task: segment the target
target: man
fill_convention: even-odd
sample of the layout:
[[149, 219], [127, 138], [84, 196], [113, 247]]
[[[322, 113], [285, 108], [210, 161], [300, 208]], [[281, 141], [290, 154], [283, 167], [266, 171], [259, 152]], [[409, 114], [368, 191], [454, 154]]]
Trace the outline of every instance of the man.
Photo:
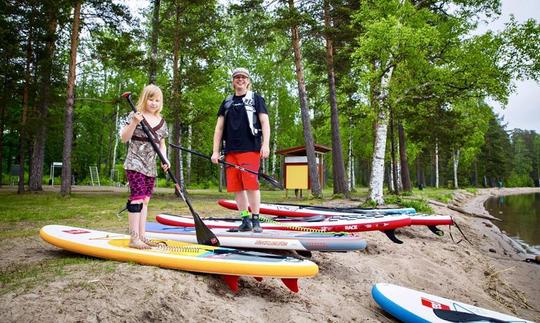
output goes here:
[[[232, 84], [235, 94], [227, 97], [220, 106], [213, 141], [212, 162], [217, 164], [220, 157], [220, 151], [222, 140], [225, 157], [225, 161], [258, 172], [261, 158], [269, 158], [269, 146], [270, 130], [268, 114], [264, 99], [259, 95], [251, 91], [251, 83], [249, 71], [244, 68], [235, 68], [232, 73]], [[260, 193], [257, 175], [241, 171], [233, 167], [228, 167], [226, 171], [227, 183], [227, 192], [235, 192], [235, 197], [242, 220], [242, 224], [236, 229], [240, 231], [247, 231], [262, 232], [259, 221]], [[250, 221], [249, 208], [253, 214]]]

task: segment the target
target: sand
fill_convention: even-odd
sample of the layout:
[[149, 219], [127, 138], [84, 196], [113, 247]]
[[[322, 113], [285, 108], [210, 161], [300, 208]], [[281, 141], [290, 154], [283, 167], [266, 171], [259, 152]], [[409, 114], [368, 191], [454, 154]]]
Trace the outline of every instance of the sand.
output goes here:
[[[433, 205], [437, 213], [451, 215], [472, 244], [466, 242], [456, 228], [440, 227], [447, 233], [442, 237], [436, 236], [424, 227], [411, 227], [400, 229], [396, 235], [406, 243], [400, 245], [394, 244], [381, 232], [360, 233], [368, 242], [368, 250], [348, 253], [313, 253], [312, 260], [319, 264], [320, 272], [315, 278], [299, 280], [300, 292], [296, 294], [289, 291], [276, 279], [267, 279], [260, 282], [248, 277], [241, 278], [239, 293], [232, 293], [220, 277], [125, 263], [97, 260], [65, 266], [62, 274], [45, 275], [42, 282], [2, 292], [0, 296], [1, 322], [135, 322], [139, 321], [214, 322], [396, 322], [393, 318], [381, 310], [371, 298], [370, 292], [374, 283], [383, 282], [396, 284], [540, 322], [540, 265], [522, 261], [528, 256], [496, 227], [497, 223], [481, 217], [467, 216], [443, 206]], [[37, 236], [30, 238], [16, 238], [5, 241], [0, 253], [0, 268], [4, 273], [22, 265], [65, 259], [74, 256], [40, 240]], [[467, 212], [487, 215], [482, 203], [490, 196], [539, 192], [538, 188], [520, 189], [484, 189], [474, 195], [462, 192], [456, 195], [455, 202]], [[339, 201], [343, 205], [351, 202]]]

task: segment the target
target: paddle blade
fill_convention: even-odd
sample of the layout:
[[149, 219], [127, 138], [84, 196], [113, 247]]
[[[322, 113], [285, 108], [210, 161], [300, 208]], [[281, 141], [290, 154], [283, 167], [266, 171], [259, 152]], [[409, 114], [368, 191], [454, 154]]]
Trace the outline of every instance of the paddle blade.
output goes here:
[[285, 189], [284, 188], [282, 184], [275, 179], [271, 177], [268, 175], [261, 173], [259, 173], [259, 176], [268, 182], [273, 186], [281, 190]]
[[199, 215], [195, 212], [191, 215], [193, 215], [196, 232], [197, 241], [200, 244], [212, 246], [220, 246], [219, 241], [216, 236], [203, 222]]
[[197, 242], [200, 244], [212, 246], [219, 246], [220, 244], [218, 239], [214, 233], [206, 226], [198, 214], [193, 208], [188, 198], [181, 189], [181, 188], [177, 181], [175, 184], [175, 194], [180, 197], [185, 201], [189, 208], [194, 220], [194, 226], [195, 224]]

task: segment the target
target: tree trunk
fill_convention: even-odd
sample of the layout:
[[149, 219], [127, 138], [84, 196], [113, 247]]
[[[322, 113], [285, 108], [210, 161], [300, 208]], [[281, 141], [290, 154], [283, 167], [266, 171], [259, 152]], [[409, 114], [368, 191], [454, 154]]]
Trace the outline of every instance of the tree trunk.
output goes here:
[[396, 152], [394, 124], [394, 115], [392, 110], [390, 107], [390, 117], [389, 121], [390, 133], [389, 138], [390, 136], [391, 159], [391, 177], [393, 185], [392, 186], [391, 192], [396, 195], [400, 193], [400, 186], [398, 182], [398, 164], [396, 161]]
[[384, 174], [384, 165], [386, 144], [388, 125], [388, 117], [385, 108], [385, 101], [387, 96], [389, 84], [393, 73], [393, 67], [390, 67], [386, 73], [381, 77], [380, 84], [380, 92], [377, 96], [376, 102], [378, 111], [375, 127], [375, 140], [370, 179], [368, 199], [374, 202], [378, 205], [384, 204], [383, 194]]
[[3, 151], [4, 131], [5, 117], [5, 113], [6, 98], [7, 94], [6, 91], [9, 85], [6, 76], [4, 76], [4, 88], [1, 94], [0, 101], [0, 187], [2, 187], [3, 161]]
[[[292, 44], [294, 52], [294, 58], [296, 69], [296, 74], [298, 85], [298, 89], [300, 101], [301, 115], [303, 124], [304, 138], [307, 155], [309, 174], [312, 194], [315, 198], [319, 198], [321, 195], [321, 190], [317, 168], [313, 137], [311, 129], [307, 95], [305, 84], [300, 43], [299, 27], [295, 24], [291, 26]], [[295, 11], [293, 0], [288, 0], [290, 11]]]
[[399, 148], [400, 158], [401, 172], [401, 176], [403, 188], [404, 191], [411, 192], [412, 190], [412, 186], [410, 178], [410, 174], [408, 164], [408, 159], [406, 149], [406, 139], [404, 129], [402, 123], [398, 121], [398, 126]]
[[38, 105], [37, 126], [36, 135], [33, 144], [33, 154], [30, 165], [29, 191], [42, 191], [42, 181], [44, 170], [44, 160], [45, 146], [47, 134], [47, 121], [50, 98], [50, 91], [51, 75], [55, 50], [56, 32], [57, 24], [56, 7], [49, 7], [48, 12], [49, 18], [45, 55], [42, 61], [41, 86], [41, 99]]
[[74, 12], [73, 23], [71, 33], [71, 37], [70, 60], [68, 76], [66, 103], [64, 133], [63, 156], [61, 192], [62, 197], [71, 194], [71, 178], [72, 174], [71, 165], [71, 159], [73, 139], [73, 124], [74, 98], [74, 92], [76, 76], [76, 67], [79, 30], [80, 20], [81, 1], [76, 1], [74, 5]]
[[439, 150], [438, 141], [436, 138], [435, 149], [435, 187], [438, 188], [439, 188]]
[[[339, 117], [337, 105], [334, 65], [333, 48], [333, 41], [328, 30], [325, 34], [326, 46], [326, 57], [329, 91], [329, 96], [331, 112], [332, 151], [333, 171], [333, 177], [334, 181], [333, 190], [333, 194], [343, 194], [348, 198], [350, 196], [345, 175], [345, 170], [339, 125]], [[325, 27], [327, 30], [332, 27], [329, 10], [329, 0], [324, 0], [324, 19]]]
[[459, 188], [458, 179], [458, 169], [460, 154], [460, 150], [458, 149], [453, 151], [453, 170], [454, 184], [454, 188], [457, 189]]
[[[191, 182], [192, 160], [192, 155], [190, 154], [186, 154], [186, 183], [189, 185]], [[191, 150], [192, 148], [192, 126], [190, 123], [188, 126], [187, 132], [188, 131], [186, 140], [187, 148]]]
[[154, 4], [152, 22], [151, 45], [151, 53], [149, 63], [149, 84], [155, 84], [156, 82], [157, 66], [157, 62], [158, 42], [160, 22], [159, 18], [160, 8], [160, 0], [154, 0]]
[[[349, 135], [348, 142], [348, 170], [347, 172], [349, 176], [348, 177], [349, 181], [348, 182], [349, 187], [349, 191], [354, 191], [355, 189], [355, 182], [354, 165], [354, 161], [352, 143], [353, 145], [352, 136], [352, 130]], [[349, 125], [352, 126], [352, 121], [350, 117], [349, 120]]]
[[[179, 63], [180, 57], [179, 51], [180, 49], [180, 34], [179, 32], [181, 27], [180, 22], [181, 9], [180, 4], [176, 3], [175, 28], [173, 50], [173, 64], [172, 68], [173, 72], [172, 91], [172, 105], [174, 122], [173, 127], [173, 142], [178, 145], [182, 145], [181, 139], [182, 135], [181, 108], [181, 92], [180, 69]], [[175, 177], [183, 184], [182, 158], [182, 154], [180, 150], [174, 148], [173, 155], [173, 161]]]
[[[271, 174], [274, 175], [276, 174], [277, 164], [277, 158], [275, 153], [277, 150], [277, 144], [278, 144], [277, 140], [278, 136], [274, 135], [271, 139], [272, 139], [272, 144], [270, 156], [272, 156], [271, 170]], [[279, 105], [279, 93], [275, 93], [276, 100], [275, 98], [274, 106], [276, 107], [274, 115], [274, 121], [273, 128], [271, 132], [275, 134], [279, 132], [278, 131], [280, 124]]]
[[31, 66], [33, 53], [32, 50], [33, 33], [32, 28], [32, 23], [31, 21], [26, 47], [26, 59], [23, 94], [22, 109], [21, 121], [19, 135], [19, 170], [18, 189], [17, 193], [23, 193], [25, 189], [24, 186], [24, 182], [25, 170], [24, 170], [26, 146], [27, 134], [27, 122], [29, 106], [29, 97], [31, 77]]

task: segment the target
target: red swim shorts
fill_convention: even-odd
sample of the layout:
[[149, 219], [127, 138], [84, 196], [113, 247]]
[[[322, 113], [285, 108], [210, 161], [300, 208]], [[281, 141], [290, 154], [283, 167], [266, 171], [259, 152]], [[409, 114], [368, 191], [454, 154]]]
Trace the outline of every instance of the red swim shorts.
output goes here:
[[[245, 190], [259, 190], [259, 184], [257, 175], [247, 172], [239, 170], [231, 166], [226, 166], [227, 190], [229, 192], [237, 192]], [[260, 164], [260, 152], [230, 152], [225, 155], [225, 161], [229, 163], [238, 165], [242, 167], [253, 171], [258, 172]]]

